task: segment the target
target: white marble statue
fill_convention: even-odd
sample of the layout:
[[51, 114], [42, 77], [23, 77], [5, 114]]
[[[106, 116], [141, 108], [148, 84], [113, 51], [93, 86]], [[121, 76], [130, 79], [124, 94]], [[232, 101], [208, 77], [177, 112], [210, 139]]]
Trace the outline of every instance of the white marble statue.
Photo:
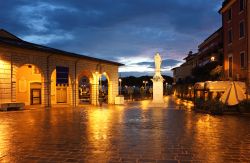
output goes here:
[[161, 65], [162, 61], [161, 57], [159, 53], [156, 53], [155, 58], [154, 56], [155, 64], [155, 72], [158, 74], [161, 70]]

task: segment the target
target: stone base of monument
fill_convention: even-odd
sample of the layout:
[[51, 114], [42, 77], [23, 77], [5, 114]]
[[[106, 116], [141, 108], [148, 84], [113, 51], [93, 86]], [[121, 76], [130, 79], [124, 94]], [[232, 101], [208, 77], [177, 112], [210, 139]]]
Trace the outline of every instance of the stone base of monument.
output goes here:
[[163, 104], [164, 104], [163, 89], [163, 83], [164, 79], [163, 78], [160, 74], [156, 74], [153, 78], [152, 80], [153, 82], [153, 99], [152, 104], [158, 105]]

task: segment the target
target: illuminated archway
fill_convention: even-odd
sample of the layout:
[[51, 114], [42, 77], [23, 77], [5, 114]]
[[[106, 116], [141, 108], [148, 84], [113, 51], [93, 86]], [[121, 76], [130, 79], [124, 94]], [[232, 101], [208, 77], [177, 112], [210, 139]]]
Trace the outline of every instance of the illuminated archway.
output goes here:
[[79, 78], [78, 85], [78, 90], [79, 104], [90, 104], [91, 102], [91, 88], [89, 78], [87, 76], [83, 76]]
[[51, 97], [51, 103], [52, 105], [59, 104], [70, 104], [71, 98], [72, 100], [70, 89], [71, 91], [71, 81], [69, 73], [69, 68], [67, 67], [58, 66], [52, 71], [51, 76], [51, 91], [50, 89]]
[[25, 105], [40, 105], [44, 103], [43, 100], [44, 91], [43, 86], [44, 88], [44, 81], [43, 83], [44, 77], [44, 75], [40, 68], [35, 65], [31, 64], [26, 64], [17, 68], [16, 77], [16, 101], [25, 103]]
[[110, 87], [110, 82], [108, 74], [105, 72], [99, 75], [99, 91], [98, 96], [99, 94], [98, 98], [99, 96], [99, 102], [109, 103], [110, 99], [110, 92], [111, 94]]
[[84, 104], [90, 104], [92, 103], [91, 98], [92, 100], [92, 92], [93, 78], [92, 73], [89, 71], [83, 70], [77, 77], [77, 81], [76, 96], [78, 102], [77, 103], [81, 105]]

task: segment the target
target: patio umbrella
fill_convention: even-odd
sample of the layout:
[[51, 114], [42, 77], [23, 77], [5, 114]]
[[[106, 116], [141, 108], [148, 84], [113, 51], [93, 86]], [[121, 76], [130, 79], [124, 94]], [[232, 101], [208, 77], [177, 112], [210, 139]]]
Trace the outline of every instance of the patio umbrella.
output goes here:
[[246, 98], [246, 96], [243, 89], [242, 88], [239, 84], [240, 83], [234, 82], [232, 82], [230, 86], [227, 88], [225, 92], [220, 99], [223, 103], [228, 105], [229, 106], [233, 106], [238, 104]]

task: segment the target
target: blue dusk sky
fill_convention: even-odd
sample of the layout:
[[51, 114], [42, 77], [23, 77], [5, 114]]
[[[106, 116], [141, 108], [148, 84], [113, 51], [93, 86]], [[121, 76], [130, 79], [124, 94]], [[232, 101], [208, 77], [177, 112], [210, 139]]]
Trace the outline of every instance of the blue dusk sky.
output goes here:
[[223, 0], [3, 0], [0, 6], [0, 27], [10, 32], [27, 41], [81, 54], [124, 63], [126, 66], [119, 68], [120, 76], [126, 76], [133, 75], [137, 76], [146, 75], [152, 75], [154, 68], [153, 57], [156, 52], [160, 52], [163, 59], [162, 70], [164, 75], [172, 75], [170, 69], [181, 64], [184, 58], [190, 50], [196, 52], [199, 44], [221, 26], [221, 17], [218, 11]]

